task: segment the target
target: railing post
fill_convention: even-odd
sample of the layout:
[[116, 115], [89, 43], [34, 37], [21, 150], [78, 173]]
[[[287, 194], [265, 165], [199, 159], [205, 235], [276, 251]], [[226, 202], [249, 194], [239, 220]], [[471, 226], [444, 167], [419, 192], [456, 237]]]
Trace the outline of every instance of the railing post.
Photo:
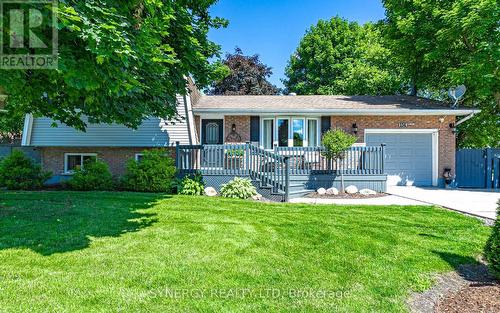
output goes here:
[[287, 156], [284, 157], [285, 169], [285, 202], [287, 202], [289, 201], [290, 193], [290, 168], [289, 157]]
[[180, 143], [181, 142], [177, 141], [175, 143], [175, 151], [176, 155], [175, 160], [175, 166], [178, 171], [179, 169], [180, 162], [179, 161], [180, 149], [179, 147]]
[[379, 173], [383, 175], [385, 172], [385, 150], [386, 144], [384, 143], [382, 144], [381, 145], [381, 173]]
[[251, 173], [250, 162], [250, 141], [247, 141], [245, 147], [245, 157], [246, 161], [245, 162], [245, 166], [247, 173], [250, 177]]

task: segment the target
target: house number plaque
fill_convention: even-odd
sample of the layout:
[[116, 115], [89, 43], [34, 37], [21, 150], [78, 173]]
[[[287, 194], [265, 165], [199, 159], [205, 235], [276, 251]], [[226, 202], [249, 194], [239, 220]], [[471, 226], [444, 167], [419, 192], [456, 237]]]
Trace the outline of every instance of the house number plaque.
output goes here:
[[415, 124], [416, 123], [406, 122], [399, 122], [398, 124], [399, 128], [407, 128], [411, 126], [414, 126]]

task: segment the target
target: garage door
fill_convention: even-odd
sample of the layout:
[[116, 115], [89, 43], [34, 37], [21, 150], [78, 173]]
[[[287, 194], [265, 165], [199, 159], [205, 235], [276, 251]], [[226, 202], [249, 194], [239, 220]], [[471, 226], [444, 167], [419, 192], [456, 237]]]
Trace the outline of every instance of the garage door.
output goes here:
[[405, 185], [428, 186], [432, 186], [432, 134], [399, 134], [395, 133], [389, 134], [370, 133], [366, 135], [366, 143], [368, 146], [386, 144], [386, 150], [385, 169], [388, 176], [388, 185]]

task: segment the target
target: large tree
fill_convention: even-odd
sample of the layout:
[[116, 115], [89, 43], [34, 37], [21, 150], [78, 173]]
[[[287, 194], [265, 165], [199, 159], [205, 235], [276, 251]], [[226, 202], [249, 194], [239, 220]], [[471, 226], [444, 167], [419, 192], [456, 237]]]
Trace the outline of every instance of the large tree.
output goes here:
[[283, 82], [289, 91], [301, 94], [336, 94], [353, 95], [368, 94], [372, 95], [393, 94], [401, 90], [404, 85], [400, 76], [401, 72], [391, 56], [391, 52], [385, 45], [381, 33], [382, 23], [378, 24], [368, 23], [362, 26], [355, 22], [350, 22], [339, 17], [335, 17], [328, 21], [320, 20], [317, 25], [311, 27], [302, 39], [295, 53], [291, 56], [286, 69], [287, 79]]
[[250, 56], [244, 55], [240, 48], [236, 48], [234, 53], [227, 53], [222, 63], [226, 68], [225, 78], [215, 81], [212, 86], [209, 93], [213, 95], [275, 95], [281, 93], [278, 88], [267, 80], [272, 74], [272, 68], [262, 63], [258, 55], [254, 55]]
[[[59, 41], [58, 70], [0, 70], [0, 84], [8, 96], [9, 106], [23, 112], [28, 112], [53, 118], [74, 127], [85, 129], [82, 116], [88, 116], [91, 122], [104, 123], [116, 122], [131, 127], [137, 127], [146, 116], [171, 117], [175, 112], [175, 96], [186, 92], [186, 76], [191, 75], [201, 87], [208, 85], [214, 77], [214, 66], [207, 61], [217, 55], [220, 47], [207, 39], [208, 30], [226, 25], [227, 21], [209, 16], [209, 8], [216, 0], [193, 1], [189, 0], [124, 0], [120, 1], [98, 0], [59, 1], [58, 15]], [[49, 33], [39, 34], [44, 40], [48, 40]], [[41, 52], [36, 49], [27, 48], [25, 52]], [[51, 15], [47, 8], [45, 15]]]
[[411, 0], [404, 1], [396, 0], [384, 0], [386, 11], [386, 35], [392, 51], [400, 63], [404, 65], [405, 71], [413, 86], [413, 94], [430, 94], [442, 99], [446, 98], [446, 91], [449, 87], [464, 84], [468, 90], [461, 105], [477, 107], [484, 111], [476, 117], [459, 127], [459, 141], [461, 146], [470, 147], [499, 146], [500, 140], [500, 76], [499, 72], [500, 58], [500, 34], [498, 24], [500, 13], [498, 0]]

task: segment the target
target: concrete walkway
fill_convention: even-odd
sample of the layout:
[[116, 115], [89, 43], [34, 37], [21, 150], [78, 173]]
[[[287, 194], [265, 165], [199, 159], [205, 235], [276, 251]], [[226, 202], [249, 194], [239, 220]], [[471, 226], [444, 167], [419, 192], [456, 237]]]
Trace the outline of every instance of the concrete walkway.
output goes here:
[[412, 187], [394, 186], [388, 188], [388, 193], [399, 197], [436, 205], [461, 212], [480, 217], [492, 219], [496, 219], [496, 213], [497, 203], [500, 198], [500, 192], [485, 191], [477, 190], [451, 189], [424, 188], [420, 187]]

